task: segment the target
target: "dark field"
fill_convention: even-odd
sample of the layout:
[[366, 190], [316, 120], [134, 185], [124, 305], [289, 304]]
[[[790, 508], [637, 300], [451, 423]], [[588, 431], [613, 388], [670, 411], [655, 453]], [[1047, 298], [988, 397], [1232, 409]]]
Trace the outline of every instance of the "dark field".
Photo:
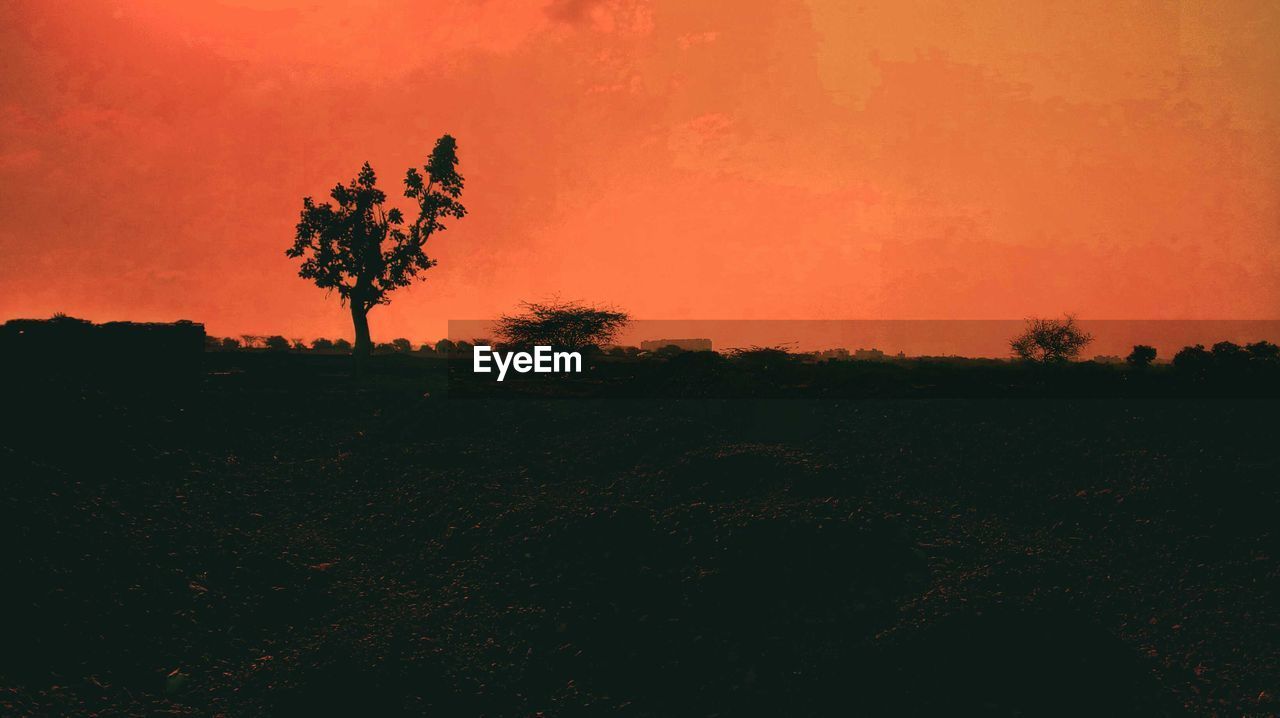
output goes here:
[[356, 391], [339, 360], [244, 355], [211, 356], [203, 379], [148, 388], [10, 379], [0, 469], [5, 478], [0, 529], [6, 552], [0, 712], [6, 715], [809, 715], [1272, 715], [1280, 711], [1280, 549], [1276, 401], [1233, 399], [448, 399], [422, 360], [385, 357], [366, 388]]

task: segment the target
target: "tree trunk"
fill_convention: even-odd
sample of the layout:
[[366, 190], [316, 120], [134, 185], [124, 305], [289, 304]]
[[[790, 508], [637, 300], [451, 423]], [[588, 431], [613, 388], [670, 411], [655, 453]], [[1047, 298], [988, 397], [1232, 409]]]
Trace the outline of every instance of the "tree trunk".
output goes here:
[[362, 379], [365, 375], [368, 362], [372, 349], [372, 345], [367, 317], [368, 310], [361, 307], [359, 302], [351, 301], [351, 312], [355, 333], [355, 340], [353, 350], [353, 355], [355, 363], [355, 372], [357, 379]]

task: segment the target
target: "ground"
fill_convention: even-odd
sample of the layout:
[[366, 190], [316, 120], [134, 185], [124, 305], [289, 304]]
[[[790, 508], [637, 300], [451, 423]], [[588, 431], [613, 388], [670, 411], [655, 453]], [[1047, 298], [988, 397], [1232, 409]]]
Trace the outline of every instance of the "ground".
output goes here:
[[159, 382], [13, 381], [0, 463], [7, 484], [0, 531], [10, 555], [2, 609], [8, 626], [0, 671], [0, 713], [7, 715], [544, 715], [1180, 715], [1271, 715], [1280, 711], [1280, 585], [1275, 401], [1214, 399], [453, 399], [421, 362], [386, 358], [360, 387], [337, 361], [245, 357], [213, 359], [200, 377]]

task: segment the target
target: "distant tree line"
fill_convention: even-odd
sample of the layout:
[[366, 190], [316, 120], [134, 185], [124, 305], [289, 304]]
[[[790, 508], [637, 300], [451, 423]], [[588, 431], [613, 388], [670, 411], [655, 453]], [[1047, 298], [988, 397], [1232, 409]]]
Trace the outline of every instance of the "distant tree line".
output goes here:
[[1280, 346], [1267, 341], [1259, 341], [1242, 346], [1228, 341], [1214, 343], [1208, 350], [1201, 344], [1186, 347], [1175, 354], [1172, 361], [1174, 367], [1180, 371], [1196, 374], [1223, 370], [1248, 371], [1264, 367], [1280, 366]]
[[[720, 352], [689, 350], [675, 344], [646, 350], [613, 344], [630, 319], [626, 311], [574, 301], [554, 301], [541, 303], [525, 302], [520, 313], [501, 316], [495, 327], [496, 340], [453, 341], [448, 339], [415, 344], [404, 337], [373, 345], [373, 354], [454, 357], [468, 357], [474, 344], [522, 347], [541, 345], [580, 350], [614, 360], [644, 360], [675, 361], [686, 367], [697, 356], [698, 366], [708, 367], [722, 361], [743, 367], [769, 371], [791, 364], [836, 362], [914, 364], [924, 362], [960, 366], [984, 366], [1003, 363], [999, 360], [961, 357], [908, 357], [903, 354], [890, 355], [878, 350], [797, 352], [785, 346], [749, 347]], [[1077, 364], [1081, 353], [1093, 340], [1092, 335], [1082, 329], [1070, 313], [1061, 318], [1028, 318], [1022, 331], [1008, 342], [1014, 361], [1031, 366]], [[1280, 347], [1266, 340], [1240, 345], [1225, 340], [1209, 347], [1196, 345], [1183, 348], [1173, 356], [1171, 364], [1179, 373], [1190, 375], [1280, 367]], [[237, 338], [207, 337], [206, 350], [215, 351], [311, 352], [350, 355], [355, 347], [345, 339], [318, 338], [308, 343], [278, 335], [242, 335]], [[1125, 367], [1137, 371], [1147, 370], [1158, 360], [1157, 348], [1137, 343], [1126, 357], [1100, 355], [1087, 364]]]
[[[910, 363], [926, 360], [939, 363], [966, 364], [1002, 363], [1001, 360], [954, 356], [908, 356], [904, 354], [891, 355], [874, 349], [853, 353], [843, 352], [840, 358], [832, 358], [831, 352], [810, 351], [800, 352], [781, 346], [734, 348], [718, 352], [688, 350], [674, 344], [650, 350], [643, 350], [635, 346], [591, 344], [581, 348], [589, 353], [620, 360], [637, 359], [668, 360], [689, 354], [709, 354], [742, 364], [765, 366], [788, 362], [812, 363], [845, 362], [884, 363]], [[1267, 366], [1280, 366], [1280, 346], [1265, 340], [1241, 345], [1227, 341], [1219, 342], [1207, 348], [1199, 344], [1183, 348], [1172, 357], [1170, 364], [1181, 371], [1201, 372]], [[239, 351], [350, 354], [354, 346], [346, 339], [318, 338], [308, 342], [276, 335], [242, 335], [238, 337], [205, 337], [205, 351]], [[374, 354], [461, 357], [469, 356], [474, 344], [489, 344], [491, 340], [457, 341], [442, 339], [434, 343], [427, 341], [415, 344], [404, 337], [374, 344]], [[1125, 358], [1099, 356], [1085, 363], [1123, 366], [1138, 370], [1146, 369], [1156, 363], [1158, 351], [1149, 345], [1137, 344]], [[1066, 363], [1066, 359], [1051, 359], [1047, 363]], [[1042, 358], [1027, 363], [1046, 363]]]
[[[1093, 339], [1092, 335], [1082, 330], [1072, 314], [1060, 319], [1031, 318], [1027, 320], [1025, 329], [1010, 341], [1011, 353], [1018, 359], [1034, 363], [1051, 364], [1075, 360]], [[1199, 344], [1183, 348], [1174, 355], [1172, 363], [1177, 369], [1196, 372], [1224, 369], [1242, 369], [1276, 364], [1280, 357], [1280, 346], [1263, 340], [1242, 346], [1228, 341], [1218, 342], [1208, 349]], [[1154, 363], [1158, 355], [1157, 349], [1149, 345], [1137, 344], [1123, 361], [1130, 367], [1140, 369], [1148, 367]], [[1119, 363], [1118, 357], [1097, 357], [1094, 363]]]
[[[237, 337], [205, 337], [205, 351], [251, 351], [338, 354], [351, 354], [354, 349], [352, 342], [343, 338], [332, 339], [320, 337], [309, 342], [296, 338], [290, 339], [280, 335], [241, 335]], [[408, 338], [396, 338], [388, 342], [374, 344], [372, 352], [378, 354], [462, 355], [470, 352], [473, 343], [463, 341], [455, 342], [448, 339], [442, 339], [434, 343], [427, 341], [414, 345]]]

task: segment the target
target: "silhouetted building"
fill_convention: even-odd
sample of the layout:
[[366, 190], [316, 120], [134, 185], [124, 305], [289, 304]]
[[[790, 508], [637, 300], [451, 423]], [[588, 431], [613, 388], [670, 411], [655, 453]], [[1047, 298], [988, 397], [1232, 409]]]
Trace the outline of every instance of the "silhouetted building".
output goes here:
[[869, 349], [864, 349], [858, 348], [853, 354], [853, 359], [863, 361], [884, 361], [889, 358], [885, 353], [875, 348]]

